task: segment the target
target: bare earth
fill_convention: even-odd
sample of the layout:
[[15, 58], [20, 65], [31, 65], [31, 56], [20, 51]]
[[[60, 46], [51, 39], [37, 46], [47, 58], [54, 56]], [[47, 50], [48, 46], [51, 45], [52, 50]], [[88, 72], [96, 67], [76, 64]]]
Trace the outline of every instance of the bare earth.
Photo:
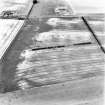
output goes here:
[[[81, 19], [77, 17], [61, 16], [62, 15], [54, 12], [54, 8], [58, 6], [63, 6], [61, 5], [65, 3], [58, 2], [56, 3], [47, 1], [44, 3], [42, 2], [35, 6], [31, 12], [30, 19], [26, 21], [24, 28], [22, 28], [18, 35], [16, 39], [6, 53], [3, 60], [0, 62], [1, 80], [0, 91], [6, 93], [0, 95], [0, 105], [50, 105], [91, 105], [104, 105], [103, 101], [104, 89], [104, 54], [100, 48], [96, 41]], [[93, 15], [87, 15], [86, 18], [94, 31], [95, 31], [103, 46], [104, 46], [104, 14], [95, 14]], [[44, 8], [42, 11], [42, 6]], [[67, 7], [69, 6], [65, 4]]]

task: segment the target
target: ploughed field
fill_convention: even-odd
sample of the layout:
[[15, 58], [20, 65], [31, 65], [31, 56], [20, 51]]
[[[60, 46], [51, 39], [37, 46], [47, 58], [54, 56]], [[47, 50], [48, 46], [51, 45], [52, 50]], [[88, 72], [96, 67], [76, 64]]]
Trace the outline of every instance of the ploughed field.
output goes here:
[[[81, 18], [75, 17], [58, 17], [54, 16], [56, 17], [36, 18], [32, 18], [26, 21], [26, 23], [24, 27], [18, 35], [16, 39], [5, 55], [4, 58], [1, 62], [0, 67], [2, 76], [1, 77], [1, 91], [4, 92], [12, 91], [20, 89], [24, 89], [49, 85], [60, 83], [62, 83], [66, 81], [70, 81], [84, 79], [94, 77], [104, 76], [104, 55], [96, 41], [87, 28]], [[103, 27], [104, 23], [104, 17], [103, 15], [97, 16], [99, 15], [91, 16], [86, 16], [86, 18], [98, 37], [102, 39], [99, 40], [104, 44], [104, 31]]]

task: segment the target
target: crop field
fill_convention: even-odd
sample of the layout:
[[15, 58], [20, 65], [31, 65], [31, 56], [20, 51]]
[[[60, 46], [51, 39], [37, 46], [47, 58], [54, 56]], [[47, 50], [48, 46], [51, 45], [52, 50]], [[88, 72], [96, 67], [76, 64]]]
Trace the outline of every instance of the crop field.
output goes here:
[[[0, 37], [1, 42], [0, 43], [0, 52], [2, 59], [0, 59], [0, 102], [6, 103], [2, 105], [7, 105], [8, 101], [12, 105], [23, 105], [22, 102], [25, 105], [36, 103], [36, 105], [80, 105], [102, 105], [102, 101], [104, 88], [104, 82], [105, 52], [104, 53], [105, 48], [105, 44], [104, 15], [103, 13], [85, 14], [83, 16], [87, 21], [91, 29], [91, 31], [84, 21], [81, 15], [74, 15], [72, 9], [69, 4], [69, 3], [59, 0], [52, 1], [46, 0], [43, 1], [39, 0], [38, 4], [33, 6], [32, 10], [31, 10], [28, 18], [24, 20], [18, 20], [17, 18], [13, 19], [0, 19], [0, 29], [1, 27], [0, 33], [3, 33]], [[11, 44], [8, 44], [8, 38], [12, 37], [11, 30], [15, 31], [14, 36], [15, 37], [13, 41], [10, 40]], [[22, 24], [15, 30], [13, 29], [18, 22]], [[25, 12], [21, 11], [19, 15], [27, 14], [27, 9]], [[22, 6], [27, 5], [23, 3], [18, 9], [20, 10]], [[12, 5], [14, 3], [8, 2]], [[4, 26], [6, 27], [4, 32]], [[18, 4], [15, 3], [17, 7]], [[5, 97], [3, 100], [3, 96]]]
[[[58, 83], [66, 81], [71, 81], [73, 80], [100, 76], [103, 75], [104, 69], [104, 57], [103, 59], [104, 54], [97, 43], [94, 38], [86, 27], [83, 22], [80, 18], [62, 17], [57, 17], [55, 18], [44, 18], [37, 20], [39, 19], [30, 19], [32, 20], [26, 22], [26, 24], [19, 34], [19, 35], [14, 43], [11, 47], [8, 52], [5, 56], [1, 64], [2, 66], [2, 74], [3, 85], [4, 91], [13, 91], [13, 90], [29, 88], [42, 86], [45, 85], [49, 85]], [[99, 30], [99, 24], [102, 27], [103, 22], [98, 20], [97, 19], [96, 25], [96, 29], [98, 33], [103, 31], [101, 27]], [[89, 21], [93, 26], [94, 28], [94, 21], [96, 21], [96, 19], [92, 18], [94, 19]]]

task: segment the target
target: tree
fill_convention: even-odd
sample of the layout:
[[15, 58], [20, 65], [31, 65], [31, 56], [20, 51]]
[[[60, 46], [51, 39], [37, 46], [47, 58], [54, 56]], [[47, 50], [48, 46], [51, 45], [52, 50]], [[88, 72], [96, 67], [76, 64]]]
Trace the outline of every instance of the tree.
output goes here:
[[33, 0], [33, 4], [35, 4], [39, 2], [37, 0]]

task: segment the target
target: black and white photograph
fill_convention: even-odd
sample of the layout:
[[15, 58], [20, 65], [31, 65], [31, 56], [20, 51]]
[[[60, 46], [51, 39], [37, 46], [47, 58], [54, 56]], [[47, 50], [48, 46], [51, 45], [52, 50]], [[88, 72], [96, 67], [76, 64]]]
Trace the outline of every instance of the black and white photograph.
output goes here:
[[105, 57], [105, 0], [0, 0], [0, 105], [105, 105]]

